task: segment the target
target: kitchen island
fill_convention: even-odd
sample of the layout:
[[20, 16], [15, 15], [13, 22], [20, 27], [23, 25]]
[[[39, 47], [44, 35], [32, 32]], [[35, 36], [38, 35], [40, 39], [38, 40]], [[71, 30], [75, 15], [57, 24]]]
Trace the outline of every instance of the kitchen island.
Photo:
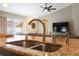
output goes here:
[[13, 36], [15, 35], [7, 34], [0, 34], [0, 47], [5, 45], [7, 38], [15, 37]]
[[[8, 51], [13, 52], [11, 53], [16, 53], [17, 55], [28, 56], [47, 56], [45, 55], [50, 56], [72, 56], [70, 55], [75, 56], [79, 56], [79, 46], [77, 45], [79, 45], [78, 41], [79, 41], [78, 39], [68, 38], [72, 41], [70, 41], [70, 45], [68, 46], [65, 42], [64, 38], [63, 37], [59, 38], [57, 38], [57, 42], [56, 45], [53, 45], [51, 37], [47, 37], [46, 39], [47, 43], [46, 44], [44, 43], [46, 45], [46, 49], [48, 47], [48, 49], [44, 51], [43, 49], [42, 51], [42, 44], [40, 44], [42, 39], [41, 40], [42, 36], [38, 37], [38, 36], [33, 36], [31, 37], [32, 39], [30, 39], [30, 38], [25, 40], [12, 42], [11, 43], [7, 43], [5, 47], [2, 48], [4, 48]], [[39, 38], [39, 40], [37, 40], [37, 38]], [[52, 48], [54, 49], [56, 50], [52, 50]], [[36, 37], [36, 38], [35, 40], [34, 38]], [[48, 43], [48, 46], [47, 45]]]

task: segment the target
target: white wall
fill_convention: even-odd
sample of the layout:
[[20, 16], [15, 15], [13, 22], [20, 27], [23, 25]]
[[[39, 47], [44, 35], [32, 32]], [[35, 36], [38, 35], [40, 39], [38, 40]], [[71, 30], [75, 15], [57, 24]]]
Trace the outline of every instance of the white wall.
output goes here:
[[73, 5], [72, 8], [72, 15], [73, 27], [73, 31], [75, 35], [79, 35], [79, 2], [77, 5], [77, 3]]

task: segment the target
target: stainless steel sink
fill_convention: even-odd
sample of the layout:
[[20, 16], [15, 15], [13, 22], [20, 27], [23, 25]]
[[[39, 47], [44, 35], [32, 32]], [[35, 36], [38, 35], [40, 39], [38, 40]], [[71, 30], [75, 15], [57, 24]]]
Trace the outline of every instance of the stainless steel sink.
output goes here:
[[57, 44], [53, 45], [55, 44], [46, 43], [48, 44], [41, 44], [37, 46], [32, 48], [33, 49], [46, 52], [54, 52], [58, 50], [62, 47], [61, 45]]
[[14, 45], [23, 47], [32, 49], [41, 51], [48, 52], [54, 52], [61, 48], [62, 46], [63, 45], [49, 43], [43, 43], [36, 41], [30, 40], [26, 40], [28, 41], [23, 41], [11, 42], [8, 44], [13, 44]]
[[29, 48], [36, 45], [40, 44], [41, 42], [31, 40], [27, 40], [27, 41], [22, 40], [20, 41], [9, 42], [8, 44], [10, 44], [23, 47]]

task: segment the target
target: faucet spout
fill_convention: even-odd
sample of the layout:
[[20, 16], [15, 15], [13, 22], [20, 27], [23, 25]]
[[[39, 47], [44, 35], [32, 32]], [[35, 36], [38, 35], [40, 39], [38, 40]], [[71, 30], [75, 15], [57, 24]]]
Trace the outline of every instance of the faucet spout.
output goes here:
[[41, 20], [37, 19], [34, 19], [30, 21], [29, 24], [30, 26], [33, 21], [37, 21], [41, 23], [43, 27], [43, 43], [45, 43], [45, 31], [46, 33], [45, 25]]

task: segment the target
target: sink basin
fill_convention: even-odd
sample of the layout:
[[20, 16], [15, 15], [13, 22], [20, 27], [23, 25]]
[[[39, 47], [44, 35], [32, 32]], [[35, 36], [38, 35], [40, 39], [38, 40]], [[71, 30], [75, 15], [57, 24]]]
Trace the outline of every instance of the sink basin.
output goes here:
[[63, 46], [58, 44], [53, 44], [47, 43], [46, 44], [42, 44], [33, 48], [31, 49], [33, 49], [46, 52], [54, 52], [58, 50]]
[[27, 40], [27, 41], [22, 40], [20, 41], [9, 42], [8, 44], [10, 44], [23, 47], [29, 48], [36, 45], [40, 44], [40, 42], [31, 40]]
[[28, 41], [20, 41], [12, 42], [8, 43], [10, 44], [23, 47], [32, 49], [41, 51], [48, 52], [54, 52], [61, 48], [63, 46], [58, 44], [46, 43], [44, 44], [40, 42], [31, 40], [26, 40]]

